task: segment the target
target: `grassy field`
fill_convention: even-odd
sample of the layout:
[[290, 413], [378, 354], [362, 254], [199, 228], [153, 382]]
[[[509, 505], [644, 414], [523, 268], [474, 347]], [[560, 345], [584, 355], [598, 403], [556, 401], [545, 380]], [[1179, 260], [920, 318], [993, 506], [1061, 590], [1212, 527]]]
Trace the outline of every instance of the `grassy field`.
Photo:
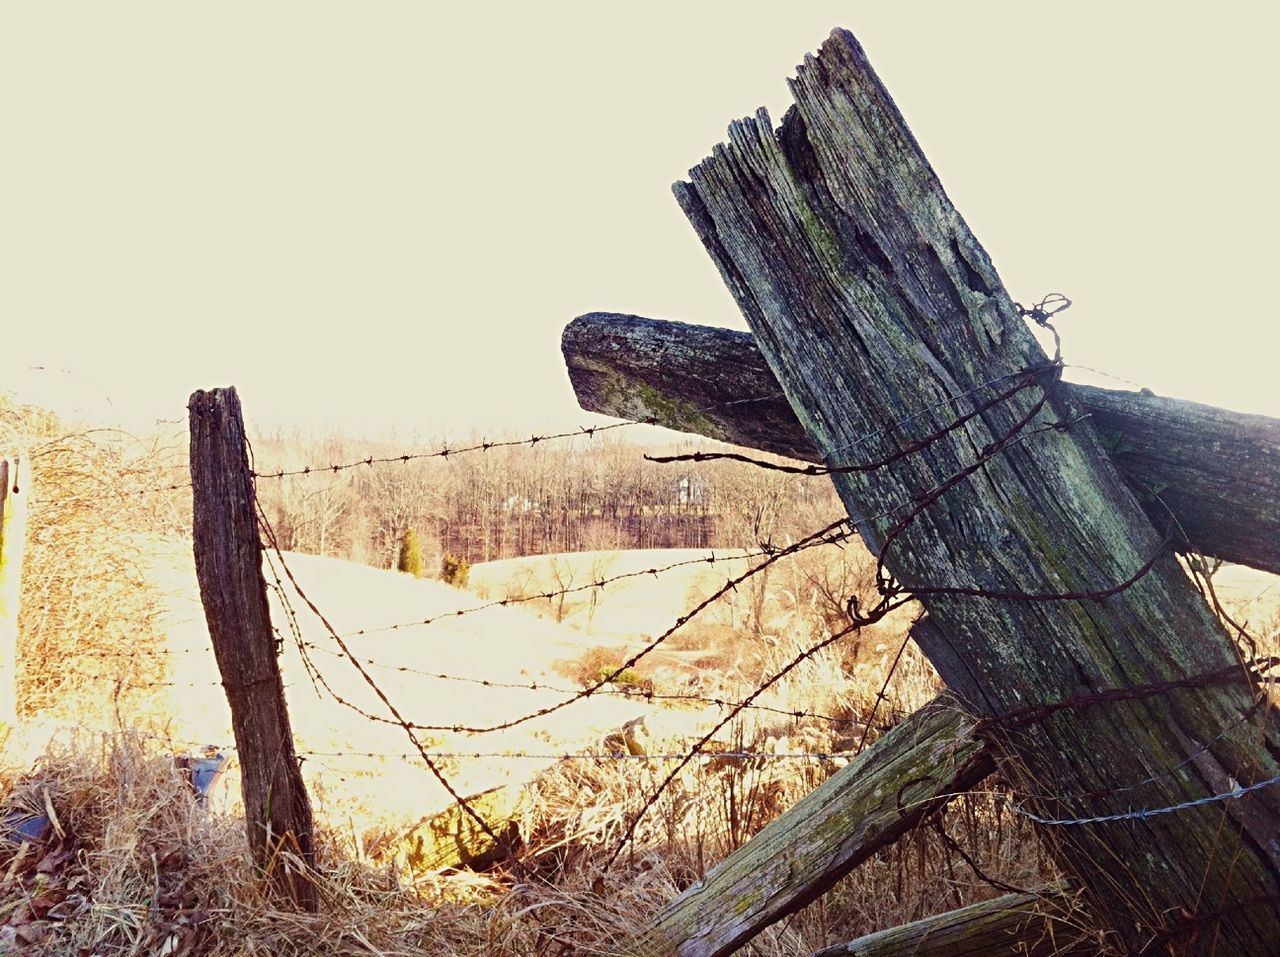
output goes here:
[[[834, 597], [867, 588], [868, 557], [855, 547], [813, 549], [737, 587], [680, 628], [613, 685], [553, 714], [494, 735], [432, 732], [427, 742], [464, 795], [502, 788], [503, 802], [485, 807], [517, 821], [528, 878], [505, 864], [480, 869], [431, 867], [414, 836], [449, 801], [397, 728], [361, 716], [380, 707], [327, 630], [287, 587], [271, 593], [290, 710], [318, 823], [320, 913], [295, 913], [265, 898], [246, 857], [234, 761], [208, 807], [198, 806], [174, 764], [173, 755], [214, 744], [234, 758], [228, 717], [198, 600], [188, 542], [138, 538], [133, 545], [144, 560], [132, 607], [146, 629], [102, 628], [28, 666], [27, 687], [50, 687], [40, 710], [6, 733], [1, 787], [9, 814], [43, 814], [51, 823], [43, 841], [0, 844], [0, 954], [400, 954], [595, 955], [616, 953], [628, 932], [834, 771], [840, 760], [769, 760], [770, 752], [842, 753], [929, 699], [940, 687], [928, 664], [909, 648], [879, 709], [871, 706], [912, 619], [911, 609], [823, 651], [763, 697], [717, 735], [718, 747], [764, 754], [755, 762], [693, 762], [636, 826], [634, 840], [608, 869], [605, 864], [671, 762], [726, 714], [712, 699], [738, 700], [840, 622]], [[328, 558], [288, 553], [287, 566], [393, 700], [421, 724], [496, 724], [564, 699], [617, 667], [756, 560], [731, 550], [712, 553], [682, 550], [542, 556], [476, 565], [467, 590]], [[999, 893], [986, 879], [1023, 887], [1056, 876], [1044, 849], [997, 789], [958, 799], [945, 824], [977, 870], [925, 829], [888, 848], [795, 918], [764, 934], [743, 953], [787, 957]], [[1269, 576], [1227, 568], [1218, 575], [1220, 597], [1259, 632], [1276, 631], [1280, 594]], [[607, 755], [628, 745], [620, 730], [640, 717], [645, 758], [618, 761]], [[563, 752], [597, 757], [555, 760]], [[591, 583], [629, 575], [600, 589]]]

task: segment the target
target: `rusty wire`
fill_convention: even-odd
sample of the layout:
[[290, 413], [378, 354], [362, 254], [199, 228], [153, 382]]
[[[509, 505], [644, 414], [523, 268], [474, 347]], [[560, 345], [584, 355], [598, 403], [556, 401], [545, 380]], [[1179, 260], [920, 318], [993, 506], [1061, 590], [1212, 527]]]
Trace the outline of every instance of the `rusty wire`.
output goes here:
[[[454, 787], [419, 739], [413, 726], [404, 719], [399, 710], [363, 666], [350, 652], [345, 642], [328, 621], [320, 610], [302, 590], [284, 559], [269, 521], [255, 497], [260, 526], [266, 534], [275, 558], [294, 589], [315, 616], [319, 619], [347, 657], [350, 663], [387, 709], [392, 718], [404, 731], [410, 742], [434, 777], [466, 815], [472, 819], [497, 848], [509, 848], [510, 842], [501, 838], [484, 818]], [[528, 880], [533, 874], [512, 854], [511, 859], [516, 871]]]

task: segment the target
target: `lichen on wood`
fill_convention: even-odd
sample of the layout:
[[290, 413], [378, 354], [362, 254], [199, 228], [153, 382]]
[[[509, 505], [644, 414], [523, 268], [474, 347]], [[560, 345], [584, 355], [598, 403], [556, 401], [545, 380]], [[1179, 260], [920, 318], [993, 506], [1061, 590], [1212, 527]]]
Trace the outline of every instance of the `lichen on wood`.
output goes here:
[[[956, 413], [953, 396], [977, 396], [991, 379], [1021, 375], [1047, 361], [983, 249], [959, 216], [854, 37], [839, 30], [801, 66], [791, 87], [796, 103], [776, 133], [766, 112], [732, 125], [729, 139], [676, 187], [677, 197], [726, 281], [799, 419], [827, 461], [837, 466], [885, 456], [944, 427]], [[1186, 678], [1240, 663], [1240, 654], [1172, 555], [1165, 555], [1132, 586], [1101, 601], [1030, 602], [928, 594], [928, 588], [1047, 593], [1093, 593], [1124, 581], [1162, 547], [1163, 539], [1121, 479], [1075, 401], [1061, 389], [1044, 400], [1043, 383], [994, 406], [920, 451], [877, 471], [835, 476], [840, 497], [873, 546], [885, 541], [906, 509], [918, 512], [883, 556], [895, 579], [921, 594], [937, 638], [920, 642], [952, 691], [985, 716], [1131, 686]], [[1088, 895], [1090, 906], [1131, 948], [1196, 949], [1211, 937], [1219, 955], [1264, 953], [1280, 936], [1280, 788], [1166, 814], [1062, 829], [1054, 853]], [[1059, 818], [1086, 818], [1138, 807], [1157, 809], [1209, 797], [1280, 773], [1280, 731], [1269, 706], [1255, 707], [1255, 689], [1242, 682], [1059, 712], [1000, 740], [1003, 770], [1022, 800]], [[939, 498], [931, 494], [968, 467], [981, 464]]]
[[976, 786], [993, 769], [989, 754], [972, 733], [974, 722], [945, 694], [905, 720], [709, 872], [702, 880], [685, 891], [623, 949], [631, 957], [715, 957], [730, 954], [763, 928], [806, 905], [867, 858], [919, 824], [957, 792]]
[[1059, 886], [1040, 887], [1033, 893], [1012, 893], [861, 937], [853, 941], [824, 948], [812, 957], [1084, 957], [1102, 952], [1098, 935], [1089, 931], [1074, 908], [1075, 903]]
[[[1134, 392], [1070, 384], [1066, 390], [1091, 420], [1118, 471], [1154, 523], [1177, 522], [1179, 548], [1192, 548], [1206, 555], [1280, 575], [1280, 419], [1217, 409], [1197, 403]], [[562, 337], [562, 350], [572, 385], [583, 409], [640, 421], [654, 416], [659, 425], [810, 462], [822, 460], [795, 416], [750, 333], [611, 313], [588, 313], [567, 324]], [[683, 409], [698, 409], [696, 419], [674, 413]]]

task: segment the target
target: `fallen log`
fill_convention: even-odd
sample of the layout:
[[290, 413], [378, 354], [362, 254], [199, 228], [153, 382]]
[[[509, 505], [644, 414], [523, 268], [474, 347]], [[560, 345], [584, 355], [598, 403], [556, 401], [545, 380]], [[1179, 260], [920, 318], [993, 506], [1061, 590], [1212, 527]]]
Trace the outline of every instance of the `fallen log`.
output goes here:
[[[1055, 823], [1054, 855], [1087, 895], [1090, 907], [1131, 950], [1198, 951], [1211, 944], [1221, 955], [1266, 953], [1280, 934], [1280, 787], [1280, 735], [1273, 710], [1250, 683], [1187, 685], [1241, 663], [1238, 652], [1111, 464], [1098, 435], [1057, 379], [986, 253], [949, 200], [896, 107], [851, 34], [837, 30], [790, 84], [796, 103], [777, 131], [765, 111], [730, 126], [730, 138], [676, 186], [677, 198], [725, 279], [813, 444], [835, 465], [882, 460], [880, 469], [833, 476], [847, 509], [891, 577], [923, 603], [943, 640], [919, 642], [953, 693], [989, 718], [1068, 700], [1082, 703], [1000, 737], [1000, 769], [1033, 812]], [[1108, 696], [1136, 686], [1165, 685], [1168, 691], [1120, 700]], [[1018, 389], [993, 396], [985, 383], [1018, 382]]]
[[[1153, 521], [1162, 528], [1172, 514], [1191, 545], [1210, 556], [1280, 575], [1280, 419], [1227, 411], [1187, 401], [1073, 384], [1068, 389], [1106, 441], [1113, 461]], [[573, 388], [583, 409], [632, 420], [655, 420], [659, 425], [810, 462], [820, 460], [750, 333], [601, 312], [579, 316], [563, 330], [562, 349]]]
[[1070, 910], [1070, 900], [1056, 887], [1048, 886], [1035, 893], [1010, 894], [865, 936], [853, 941], [825, 948], [815, 953], [812, 957], [1062, 957], [1100, 954], [1098, 935], [1082, 927]]
[[868, 857], [920, 823], [957, 792], [973, 788], [994, 769], [989, 753], [973, 734], [974, 720], [965, 715], [951, 697], [945, 694], [906, 719], [676, 898], [624, 949], [632, 957], [715, 957], [730, 954], [763, 928], [805, 906]]

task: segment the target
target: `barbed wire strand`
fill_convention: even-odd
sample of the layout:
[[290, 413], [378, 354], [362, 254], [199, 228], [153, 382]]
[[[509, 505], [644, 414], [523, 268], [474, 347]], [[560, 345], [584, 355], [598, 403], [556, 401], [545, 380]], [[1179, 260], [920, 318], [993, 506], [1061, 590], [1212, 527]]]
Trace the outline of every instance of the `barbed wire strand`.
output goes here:
[[1041, 374], [1057, 368], [1052, 362], [1017, 375], [1018, 382], [949, 422], [932, 433], [908, 443], [882, 459], [864, 463], [839, 466], [811, 464], [804, 466], [791, 466], [733, 452], [695, 452], [661, 456], [645, 455], [645, 460], [657, 463], [700, 462], [723, 460], [735, 461], [782, 473], [811, 476], [855, 474], [876, 471], [925, 449], [978, 416], [1020, 393]]
[[[410, 462], [437, 458], [447, 460], [451, 457], [477, 452], [486, 452], [499, 449], [525, 447], [531, 448], [545, 442], [571, 438], [591, 438], [601, 433], [642, 425], [661, 425], [660, 416], [649, 416], [642, 419], [622, 421], [599, 426], [584, 427], [543, 434], [533, 434], [527, 439], [497, 440], [483, 440], [477, 443], [451, 448], [446, 445], [433, 451], [381, 456], [368, 455], [363, 458], [342, 463], [269, 471], [250, 470], [253, 479], [273, 479], [320, 474], [332, 474], [361, 467]], [[738, 405], [772, 400], [784, 396], [780, 390], [768, 395], [730, 400], [690, 410], [682, 414], [699, 415]]]
[[[625, 848], [630, 845], [639, 823], [669, 785], [692, 760], [696, 755], [700, 754], [716, 733], [733, 720], [741, 711], [740, 705], [723, 718], [696, 742], [691, 749], [648, 796], [637, 813], [633, 816], [616, 847], [601, 869], [601, 881], [604, 874], [610, 871]], [[843, 638], [861, 629], [862, 625], [855, 623], [835, 632], [795, 657], [789, 663], [758, 685], [755, 691], [743, 701], [743, 705], [750, 704], [757, 697], [813, 655]]]
[[1237, 785], [1229, 791], [1171, 805], [1112, 814], [1078, 818], [1051, 818], [1038, 815], [1015, 802], [1010, 803], [1010, 808], [1020, 815], [1039, 824], [1049, 826], [1068, 826], [1087, 825], [1145, 819], [1239, 798], [1251, 793], [1280, 783], [1280, 775], [1276, 775], [1247, 786]]
[[465, 814], [472, 819], [498, 849], [509, 848], [511, 864], [522, 877], [530, 879], [533, 875], [519, 860], [509, 842], [500, 837], [487, 822], [453, 786], [419, 740], [414, 729], [404, 718], [375, 680], [352, 654], [346, 644], [319, 609], [302, 590], [284, 558], [270, 523], [255, 496], [259, 520], [283, 572], [296, 592], [343, 650], [351, 664], [403, 730], [411, 743], [438, 782]]
[[[550, 682], [515, 682], [428, 671], [409, 666], [393, 664], [362, 656], [361, 661], [368, 666], [430, 679], [468, 684], [487, 688], [509, 690], [542, 691], [558, 694], [575, 694], [577, 690]], [[602, 688], [595, 695], [637, 699], [649, 703], [664, 701], [696, 703], [724, 708], [735, 707], [738, 703], [725, 697], [689, 692], [661, 692], [641, 687], [616, 687]], [[787, 708], [762, 705], [750, 705], [748, 710], [770, 713], [798, 720], [809, 718], [836, 724], [854, 724], [853, 717], [843, 717], [802, 708]], [[341, 653], [317, 645], [313, 642], [305, 642], [309, 651], [315, 651], [341, 658]]]
[[458, 618], [490, 609], [537, 601], [551, 600], [585, 591], [603, 589], [618, 582], [635, 578], [657, 577], [677, 569], [703, 564], [712, 565], [775, 555], [779, 548], [770, 544], [761, 543], [760, 547], [754, 550], [744, 550], [742, 555], [716, 555], [712, 552], [703, 557], [678, 561], [665, 565], [624, 573], [578, 585], [572, 585], [555, 590], [490, 600], [477, 605], [441, 613], [421, 619], [372, 628], [360, 629], [345, 633], [343, 637], [354, 638], [390, 632], [413, 627], [431, 625], [439, 621]]

